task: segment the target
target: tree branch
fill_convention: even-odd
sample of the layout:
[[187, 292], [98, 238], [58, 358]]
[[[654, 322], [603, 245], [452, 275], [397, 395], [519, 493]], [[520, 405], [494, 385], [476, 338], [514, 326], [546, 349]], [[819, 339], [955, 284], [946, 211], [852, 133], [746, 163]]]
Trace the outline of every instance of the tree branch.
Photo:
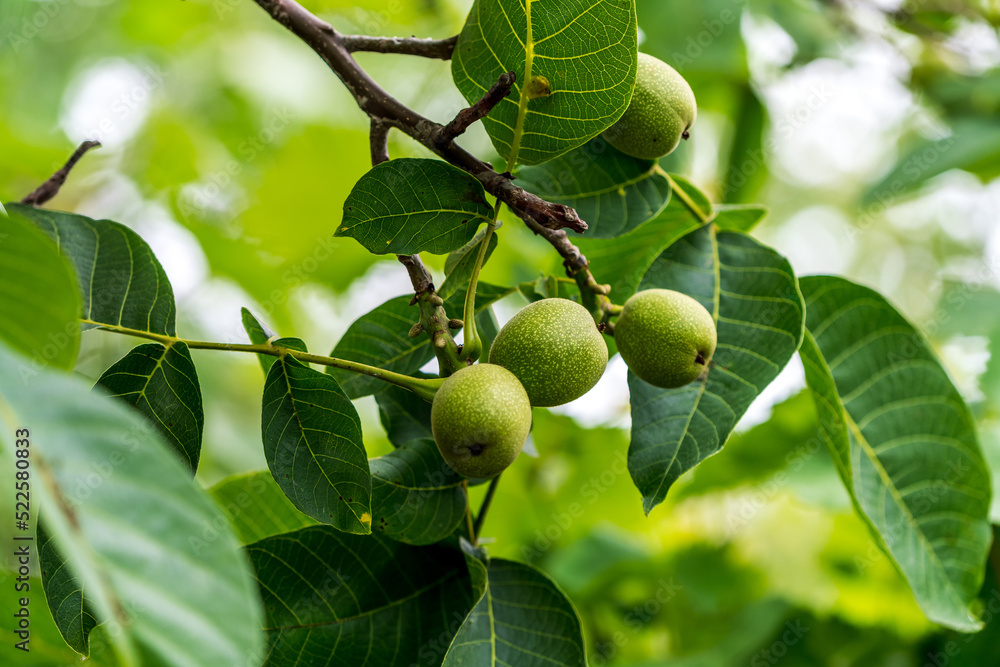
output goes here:
[[434, 287], [431, 276], [418, 255], [398, 255], [397, 258], [407, 269], [416, 298], [426, 292], [434, 291]]
[[452, 56], [458, 37], [457, 35], [441, 40], [417, 38], [379, 37], [360, 35], [344, 35], [342, 39], [345, 46], [349, 52], [375, 52], [385, 54], [401, 54], [434, 59], [449, 60]]
[[388, 145], [388, 138], [390, 127], [380, 120], [372, 117], [370, 127], [370, 146], [372, 167], [390, 160]]
[[450, 320], [446, 312], [443, 299], [437, 294], [430, 274], [418, 255], [397, 255], [398, 260], [407, 268], [414, 294], [411, 305], [419, 305], [420, 320], [411, 331], [411, 338], [426, 333], [431, 341], [434, 353], [439, 363], [439, 374], [447, 377], [466, 365], [459, 358], [459, 347], [451, 333]]
[[567, 275], [576, 281], [581, 292], [584, 306], [600, 321], [608, 325], [607, 332], [613, 335], [613, 328], [608, 321], [609, 316], [619, 314], [619, 307], [609, 299], [610, 286], [598, 283], [590, 271], [589, 262], [577, 246], [572, 243], [564, 230], [556, 230], [545, 228], [530, 220], [525, 220], [526, 224], [534, 233], [543, 237], [552, 245], [563, 258], [563, 262]]
[[452, 121], [438, 130], [434, 139], [436, 145], [439, 149], [445, 147], [466, 131], [469, 126], [487, 116], [492, 109], [510, 94], [513, 85], [516, 81], [516, 72], [510, 71], [500, 76], [498, 80], [476, 104], [460, 111]]
[[43, 205], [57, 195], [68, 176], [70, 172], [84, 155], [90, 150], [101, 146], [100, 141], [85, 141], [80, 145], [62, 168], [57, 171], [45, 182], [34, 191], [21, 200], [21, 204], [37, 207]]
[[345, 43], [345, 38], [327, 23], [317, 18], [294, 0], [253, 0], [267, 13], [310, 46], [328, 65], [350, 91], [363, 112], [405, 133], [450, 163], [475, 176], [487, 190], [523, 219], [534, 221], [543, 227], [551, 229], [571, 228], [582, 233], [588, 227], [571, 207], [548, 202], [514, 185], [508, 175], [498, 174], [486, 163], [452, 142], [440, 148], [434, 141], [443, 126], [426, 118], [397, 100], [374, 81], [355, 61]]

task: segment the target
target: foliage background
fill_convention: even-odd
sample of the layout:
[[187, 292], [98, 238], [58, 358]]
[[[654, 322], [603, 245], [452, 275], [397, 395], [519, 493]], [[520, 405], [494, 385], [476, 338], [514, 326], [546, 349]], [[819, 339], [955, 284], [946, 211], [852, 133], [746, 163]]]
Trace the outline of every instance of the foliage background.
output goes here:
[[[3, 0], [0, 14], [0, 196], [17, 199], [47, 177], [80, 140], [98, 137], [106, 147], [85, 159], [52, 207], [128, 223], [150, 243], [177, 291], [181, 335], [223, 341], [244, 339], [238, 309], [245, 304], [280, 332], [306, 338], [312, 350], [330, 349], [354, 318], [391, 296], [410, 291], [405, 272], [394, 260], [376, 259], [351, 239], [332, 239], [346, 193], [369, 166], [366, 118], [323, 63], [248, 1]], [[1000, 5], [982, 1], [638, 0], [641, 49], [671, 62], [690, 80], [700, 103], [694, 138], [662, 162], [666, 168], [686, 174], [717, 201], [765, 203], [772, 211], [755, 234], [789, 257], [798, 274], [836, 272], [879, 289], [927, 332], [980, 421], [983, 448], [1000, 478], [1000, 358], [1000, 219]], [[647, 519], [625, 468], [628, 417], [624, 366], [617, 359], [594, 392], [563, 409], [535, 411], [534, 457], [523, 456], [505, 476], [485, 529], [492, 553], [542, 565], [566, 590], [582, 612], [593, 665], [772, 665], [1000, 665], [1000, 621], [973, 638], [946, 635], [923, 619], [904, 583], [855, 517], [826, 450], [819, 445], [811, 399], [804, 394], [797, 360], [757, 402], [726, 449], [686, 477]], [[207, 487], [234, 473], [265, 468], [258, 429], [262, 378], [255, 358], [195, 351], [208, 416], [199, 478]], [[444, 37], [456, 33], [468, 9], [468, 0], [311, 0], [304, 4], [346, 32]], [[463, 105], [445, 62], [360, 53], [361, 63], [398, 98], [432, 118], [448, 119]], [[483, 280], [508, 285], [559, 270], [554, 251], [510, 220]], [[5, 638], [0, 655], [16, 664], [67, 665], [74, 661], [38, 605], [32, 655], [13, 655]], [[107, 334], [87, 332], [77, 371], [95, 379], [133, 344]], [[371, 456], [388, 451], [373, 399], [358, 401]], [[478, 126], [461, 143], [489, 160], [492, 148]], [[394, 134], [392, 156], [425, 156], [422, 148]], [[987, 582], [988, 620], [1000, 609], [993, 577]], [[10, 561], [5, 562], [0, 603], [10, 605]], [[502, 320], [522, 305], [512, 300], [499, 308]], [[439, 271], [444, 257], [428, 257]]]

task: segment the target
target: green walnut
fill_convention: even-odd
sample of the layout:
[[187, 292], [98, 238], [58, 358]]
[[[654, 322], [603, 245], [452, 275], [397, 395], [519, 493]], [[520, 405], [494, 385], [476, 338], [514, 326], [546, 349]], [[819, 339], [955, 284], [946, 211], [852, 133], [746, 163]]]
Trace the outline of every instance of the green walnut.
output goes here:
[[717, 345], [717, 332], [712, 316], [698, 301], [682, 293], [664, 289], [650, 289], [638, 293], [627, 300], [615, 325], [614, 336], [619, 351], [626, 364], [633, 373], [648, 383], [661, 388], [674, 388], [683, 386], [699, 378], [706, 370]]
[[502, 367], [490, 364], [480, 364], [463, 368], [446, 379], [437, 392], [432, 403], [431, 422], [433, 437], [443, 457], [450, 467], [465, 477], [483, 479], [496, 477], [517, 458], [528, 435], [532, 420], [531, 407], [525, 390], [514, 375]]
[[520, 310], [499, 332], [490, 350], [489, 362], [505, 367], [517, 377], [524, 387], [533, 406], [546, 407], [559, 405], [572, 401], [589, 391], [602, 377], [608, 361], [607, 346], [590, 313], [578, 303], [563, 298], [547, 298], [535, 302]]
[[630, 156], [643, 159], [657, 159], [674, 151], [682, 138], [687, 139], [689, 131], [695, 122], [697, 111], [695, 96], [687, 81], [670, 65], [647, 54], [639, 53], [637, 79], [630, 105], [618, 121], [605, 132], [604, 136], [611, 145]]

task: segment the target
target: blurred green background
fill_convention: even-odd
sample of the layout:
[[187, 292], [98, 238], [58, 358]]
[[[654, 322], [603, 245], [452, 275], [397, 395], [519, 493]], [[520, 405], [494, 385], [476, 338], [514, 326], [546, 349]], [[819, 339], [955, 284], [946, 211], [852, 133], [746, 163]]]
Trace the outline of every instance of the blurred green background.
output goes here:
[[[355, 317], [410, 288], [404, 269], [392, 259], [375, 259], [351, 239], [332, 239], [345, 196], [368, 167], [367, 120], [323, 62], [247, 0], [1, 0], [0, 19], [0, 200], [19, 200], [62, 164], [77, 142], [97, 137], [105, 146], [85, 159], [51, 207], [127, 223], [151, 244], [175, 286], [182, 337], [243, 341], [238, 309], [246, 305], [280, 333], [303, 337], [314, 351], [328, 352]], [[700, 102], [693, 139], [663, 161], [721, 202], [761, 202], [772, 210], [755, 234], [788, 256], [799, 274], [839, 273], [879, 289], [928, 334], [978, 418], [995, 481], [1000, 473], [1000, 277], [1000, 4], [993, 0], [705, 0], [638, 0], [641, 49], [673, 64], [688, 78]], [[973, 638], [944, 633], [923, 618], [905, 585], [855, 516], [816, 433], [815, 417], [797, 359], [755, 404], [724, 451], [690, 473], [648, 518], [624, 466], [628, 421], [624, 367], [617, 358], [592, 394], [556, 411], [536, 410], [533, 441], [538, 457], [524, 456], [505, 475], [484, 530], [492, 553], [539, 564], [562, 585], [582, 611], [592, 665], [667, 665], [1000, 666], [1000, 598], [992, 571], [985, 587], [987, 629]], [[231, 474], [266, 468], [258, 434], [262, 377], [254, 358], [195, 352], [207, 410], [200, 479], [207, 487]], [[458, 32], [470, 0], [307, 0], [304, 4], [344, 32], [444, 37]], [[445, 121], [463, 106], [446, 62], [361, 53], [357, 58], [390, 92], [430, 117]], [[559, 271], [556, 253], [510, 219], [483, 279], [508, 285]], [[87, 332], [77, 371], [95, 379], [135, 342], [109, 334]], [[37, 605], [36, 649], [30, 656], [0, 649], [2, 664], [70, 665], [73, 656], [44, 625]], [[358, 402], [371, 456], [389, 450], [370, 397]], [[477, 126], [460, 143], [490, 160], [491, 144]], [[425, 149], [394, 133], [392, 156], [427, 156]], [[501, 322], [524, 303], [512, 299], [498, 307]], [[439, 276], [444, 257], [426, 257]]]

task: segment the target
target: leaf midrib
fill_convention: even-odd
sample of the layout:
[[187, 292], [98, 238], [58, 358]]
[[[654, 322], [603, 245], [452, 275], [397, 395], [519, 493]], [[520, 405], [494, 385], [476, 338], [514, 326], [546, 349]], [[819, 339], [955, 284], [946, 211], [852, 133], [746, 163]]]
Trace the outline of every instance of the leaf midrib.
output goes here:
[[[858, 427], [853, 417], [845, 407], [843, 411], [846, 425], [854, 439], [861, 447], [869, 461], [875, 469], [894, 502], [910, 523], [912, 532], [916, 534], [933, 562], [945, 576], [943, 577], [946, 589], [959, 608], [968, 608], [956, 589], [943, 564], [908, 506], [900, 495], [893, 481], [879, 459], [867, 439]], [[895, 555], [889, 549], [891, 558], [896, 561]]]

